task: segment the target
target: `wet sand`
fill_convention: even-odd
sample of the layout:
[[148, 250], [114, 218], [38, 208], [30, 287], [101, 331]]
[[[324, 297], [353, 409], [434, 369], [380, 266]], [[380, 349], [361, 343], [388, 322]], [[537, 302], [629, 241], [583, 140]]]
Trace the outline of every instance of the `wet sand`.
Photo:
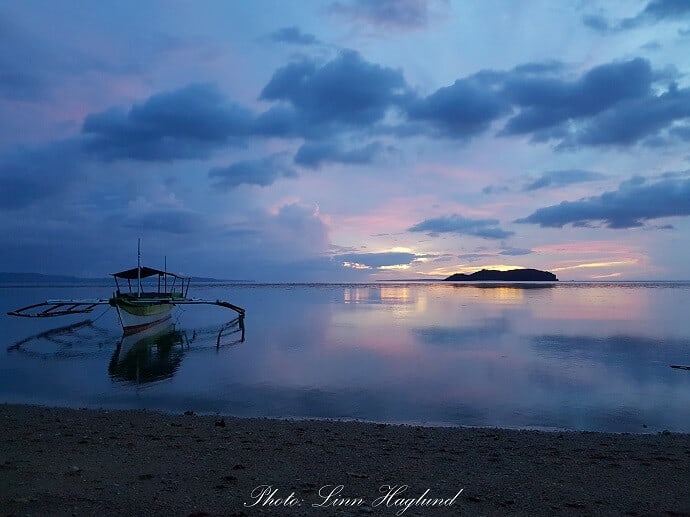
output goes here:
[[0, 404], [0, 515], [358, 515], [670, 515], [690, 515], [690, 435], [665, 433], [650, 435], [524, 431], [464, 428], [434, 428], [337, 421], [295, 421], [164, 414], [154, 412], [77, 410]]

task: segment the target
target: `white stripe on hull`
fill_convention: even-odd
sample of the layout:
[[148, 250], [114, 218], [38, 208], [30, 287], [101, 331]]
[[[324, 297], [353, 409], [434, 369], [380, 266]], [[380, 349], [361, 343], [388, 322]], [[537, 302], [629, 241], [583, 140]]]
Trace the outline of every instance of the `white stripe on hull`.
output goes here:
[[132, 348], [154, 336], [164, 335], [170, 332], [174, 331], [175, 327], [168, 316], [164, 321], [152, 324], [147, 328], [137, 332], [124, 335], [120, 343], [119, 358], [118, 362], [122, 362], [125, 358]]
[[119, 307], [117, 307], [118, 312], [125, 336], [145, 330], [171, 319], [171, 310], [172, 306], [167, 306], [168, 310], [159, 314], [143, 315], [134, 315], [127, 312]]

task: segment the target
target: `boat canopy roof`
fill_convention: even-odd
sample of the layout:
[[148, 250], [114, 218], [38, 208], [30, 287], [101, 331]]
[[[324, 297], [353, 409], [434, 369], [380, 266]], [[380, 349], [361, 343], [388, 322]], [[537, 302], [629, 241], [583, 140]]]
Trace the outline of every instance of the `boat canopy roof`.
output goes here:
[[129, 279], [127, 280], [137, 279], [139, 275], [138, 269], [140, 269], [140, 277], [145, 278], [157, 275], [160, 276], [169, 276], [177, 278], [185, 278], [184, 276], [173, 273], [152, 268], [147, 267], [135, 268], [137, 267], [131, 269], [112, 274], [113, 277], [118, 278]]

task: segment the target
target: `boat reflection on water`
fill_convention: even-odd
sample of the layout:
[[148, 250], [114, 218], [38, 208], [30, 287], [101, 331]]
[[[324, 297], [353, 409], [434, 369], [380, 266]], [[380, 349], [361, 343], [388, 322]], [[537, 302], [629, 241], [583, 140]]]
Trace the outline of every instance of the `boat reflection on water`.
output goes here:
[[[108, 375], [114, 380], [137, 384], [153, 382], [171, 378], [180, 367], [183, 356], [190, 351], [218, 350], [245, 342], [244, 316], [239, 316], [223, 325], [191, 330], [179, 330], [169, 319], [138, 333], [123, 335], [119, 340], [108, 366]], [[96, 326], [92, 320], [85, 320], [80, 322], [44, 331], [18, 341], [7, 347], [7, 353], [18, 353], [27, 357], [46, 359], [68, 360], [72, 358], [87, 358], [100, 356], [112, 346], [115, 338], [110, 330]]]
[[7, 353], [20, 353], [25, 356], [44, 359], [59, 359], [82, 358], [98, 355], [103, 347], [112, 343], [112, 337], [108, 330], [95, 325], [91, 319], [72, 324], [47, 330], [17, 341], [7, 347]]
[[189, 346], [189, 342], [184, 331], [176, 330], [174, 324], [168, 321], [139, 333], [124, 336], [113, 354], [108, 370], [110, 376], [114, 379], [137, 383], [144, 383], [157, 381], [172, 377], [179, 367], [185, 350]]
[[[231, 346], [244, 342], [245, 335], [244, 318], [240, 316], [226, 323], [218, 330], [195, 330], [189, 335], [187, 331], [175, 329], [175, 324], [167, 321], [138, 333], [123, 336], [111, 359], [108, 370], [111, 379], [137, 384], [149, 383], [171, 378], [179, 368], [184, 354], [189, 351], [193, 342], [202, 337], [209, 337], [211, 333], [215, 338], [215, 348]], [[209, 342], [207, 338], [202, 341]]]

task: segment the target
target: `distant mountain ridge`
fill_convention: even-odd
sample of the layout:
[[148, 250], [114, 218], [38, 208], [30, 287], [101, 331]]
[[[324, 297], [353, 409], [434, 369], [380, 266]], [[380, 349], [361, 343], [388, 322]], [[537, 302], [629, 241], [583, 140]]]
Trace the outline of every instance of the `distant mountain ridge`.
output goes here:
[[35, 273], [24, 273], [0, 272], [0, 283], [47, 283], [52, 282], [63, 283], [91, 281], [104, 281], [106, 278], [90, 279], [85, 279], [73, 276], [65, 275], [50, 275]]
[[516, 269], [504, 271], [483, 269], [471, 274], [456, 273], [444, 279], [447, 281], [506, 281], [510, 282], [541, 281], [558, 281], [558, 278], [551, 272], [532, 269]]
[[[99, 283], [112, 283], [112, 277], [87, 278], [65, 275], [60, 275], [33, 273], [0, 272], [0, 284], [9, 284], [13, 283], [22, 284], [37, 284], [60, 283], [90, 284]], [[207, 277], [198, 277], [192, 276], [191, 279], [194, 282], [210, 283], [208, 282], [251, 282], [244, 280], [225, 280]]]

